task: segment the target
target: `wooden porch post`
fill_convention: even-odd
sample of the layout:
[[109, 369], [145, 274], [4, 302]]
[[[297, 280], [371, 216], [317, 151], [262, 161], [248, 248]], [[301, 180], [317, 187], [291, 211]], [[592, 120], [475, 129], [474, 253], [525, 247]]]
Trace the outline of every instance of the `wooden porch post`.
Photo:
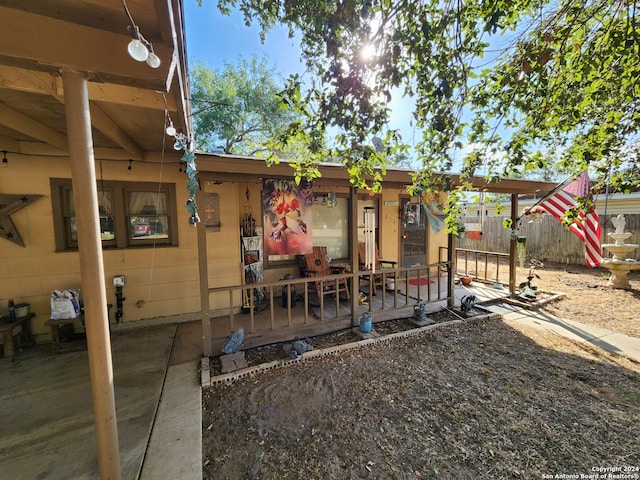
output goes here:
[[455, 286], [456, 262], [457, 256], [455, 252], [456, 246], [456, 240], [454, 235], [448, 232], [448, 243], [447, 254], [448, 270], [447, 293], [447, 304], [449, 308], [453, 308], [455, 305]]
[[[515, 293], [516, 289], [516, 267], [517, 239], [515, 235], [511, 235], [510, 239], [509, 258], [509, 293]], [[518, 216], [518, 194], [511, 194], [511, 213], [512, 229], [516, 229], [518, 227], [516, 223]]]
[[94, 412], [100, 479], [121, 479], [111, 351], [102, 248], [99, 221], [99, 211], [93, 149], [89, 100], [86, 79], [77, 73], [64, 70], [62, 74], [64, 91], [73, 193], [76, 217], [82, 290], [88, 351], [88, 356]]
[[350, 237], [350, 250], [351, 270], [354, 274], [351, 284], [351, 297], [352, 305], [351, 309], [352, 317], [352, 325], [355, 326], [359, 325], [359, 277], [357, 274], [359, 270], [358, 247], [358, 210], [357, 206], [358, 200], [358, 189], [355, 187], [350, 187], [350, 212], [349, 217]]
[[[201, 319], [202, 325], [203, 357], [212, 357], [211, 331], [209, 293], [208, 270], [207, 241], [206, 240], [206, 227], [202, 221], [197, 226], [198, 254], [200, 289]], [[196, 194], [196, 200], [198, 205], [204, 205], [203, 194], [199, 190]]]

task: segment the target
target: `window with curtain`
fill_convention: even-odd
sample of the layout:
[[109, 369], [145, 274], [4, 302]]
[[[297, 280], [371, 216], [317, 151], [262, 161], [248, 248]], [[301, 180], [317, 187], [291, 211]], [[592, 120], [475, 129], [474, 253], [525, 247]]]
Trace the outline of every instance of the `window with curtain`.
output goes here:
[[349, 257], [349, 236], [348, 215], [349, 211], [348, 204], [348, 198], [344, 197], [337, 197], [333, 206], [318, 204], [314, 204], [313, 209], [313, 246], [326, 246], [328, 255], [334, 259], [340, 258], [345, 259]]
[[[134, 182], [100, 181], [98, 185], [98, 195], [100, 231], [103, 247], [108, 248], [124, 248], [148, 245], [177, 245], [177, 233], [175, 197], [175, 185]], [[60, 251], [77, 249], [77, 233], [76, 218], [71, 179], [51, 179], [51, 186], [56, 242], [56, 249]]]
[[151, 191], [128, 191], [128, 203], [127, 216], [130, 229], [130, 240], [136, 242], [145, 239], [167, 239], [169, 230], [168, 225], [167, 206], [166, 208], [167, 201], [165, 192]]

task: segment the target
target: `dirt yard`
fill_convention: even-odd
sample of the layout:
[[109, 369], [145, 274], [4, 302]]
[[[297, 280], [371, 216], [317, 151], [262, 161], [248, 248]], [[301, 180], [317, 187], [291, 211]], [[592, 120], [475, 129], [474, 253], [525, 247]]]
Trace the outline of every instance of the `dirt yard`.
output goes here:
[[[585, 266], [579, 266], [551, 264], [547, 264], [533, 272], [541, 277], [534, 280], [534, 284], [543, 289], [563, 292], [567, 294], [566, 298], [559, 302], [552, 302], [545, 307], [545, 311], [562, 318], [571, 319], [640, 338], [640, 271], [637, 270], [629, 274], [631, 290], [612, 289], [606, 286], [608, 278], [609, 271], [603, 268], [590, 269]], [[518, 269], [518, 279], [526, 279], [528, 269]]]
[[[296, 364], [285, 369], [273, 370], [231, 384], [215, 386], [203, 392], [203, 472], [206, 479], [484, 479], [519, 478], [640, 478], [640, 364], [593, 347], [575, 343], [538, 330], [496, 320], [442, 326], [429, 332]], [[532, 283], [542, 289], [566, 292], [566, 298], [544, 307], [549, 313], [640, 337], [640, 276], [631, 276], [632, 291], [606, 289], [605, 270], [546, 265], [535, 272], [541, 277]], [[588, 477], [609, 472], [629, 475], [617, 477]], [[525, 269], [517, 277], [527, 277]]]

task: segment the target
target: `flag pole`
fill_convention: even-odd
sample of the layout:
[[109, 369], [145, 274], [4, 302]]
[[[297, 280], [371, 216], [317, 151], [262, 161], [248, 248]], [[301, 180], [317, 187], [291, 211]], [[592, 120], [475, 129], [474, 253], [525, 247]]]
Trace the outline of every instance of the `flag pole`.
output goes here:
[[[545, 200], [555, 193], [564, 186], [571, 180], [571, 176], [555, 186], [552, 190], [542, 197], [533, 205], [527, 209], [527, 213], [533, 209]], [[518, 225], [522, 217], [526, 215], [526, 212], [517, 217], [514, 228]]]

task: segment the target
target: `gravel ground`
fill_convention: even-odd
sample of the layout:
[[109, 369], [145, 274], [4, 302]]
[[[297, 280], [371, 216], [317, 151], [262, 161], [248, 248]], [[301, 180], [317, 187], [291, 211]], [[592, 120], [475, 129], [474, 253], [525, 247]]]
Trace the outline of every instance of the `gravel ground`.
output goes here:
[[[640, 364], [589, 345], [580, 344], [534, 329], [497, 320], [446, 324], [422, 334], [372, 345], [262, 373], [230, 384], [217, 385], [203, 391], [203, 473], [205, 479], [438, 479], [563, 478], [583, 478], [612, 468], [640, 479]], [[608, 289], [603, 272], [575, 267], [545, 265], [535, 271], [541, 278], [533, 281], [539, 288], [568, 293], [566, 298], [544, 306], [549, 313], [640, 337], [639, 276], [631, 276], [632, 291]]]

